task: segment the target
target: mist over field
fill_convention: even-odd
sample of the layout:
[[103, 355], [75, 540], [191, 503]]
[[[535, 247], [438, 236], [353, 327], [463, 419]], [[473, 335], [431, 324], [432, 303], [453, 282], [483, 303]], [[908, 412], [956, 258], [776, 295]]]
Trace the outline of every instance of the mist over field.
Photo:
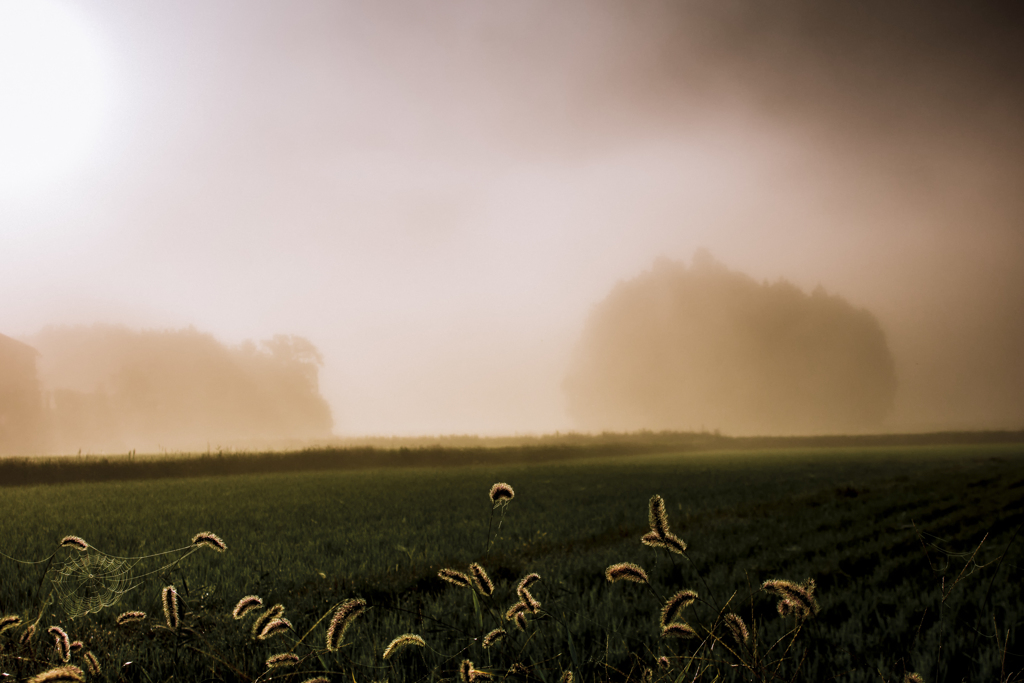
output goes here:
[[[738, 434], [1023, 428], [1024, 404], [1024, 26], [1019, 5], [1007, 3], [650, 2], [307, 2], [297, 6], [227, 0], [197, 5], [42, 0], [32, 9], [0, 9], [0, 23], [30, 38], [0, 55], [0, 82], [27, 89], [0, 117], [0, 333], [16, 341], [0, 343], [0, 438], [11, 452], [216, 447], [252, 439], [309, 441], [336, 435], [529, 434], [573, 430], [700, 428]], [[670, 295], [688, 303], [672, 323], [654, 324], [652, 300]], [[705, 248], [720, 266], [719, 279], [700, 280], [695, 256]]]

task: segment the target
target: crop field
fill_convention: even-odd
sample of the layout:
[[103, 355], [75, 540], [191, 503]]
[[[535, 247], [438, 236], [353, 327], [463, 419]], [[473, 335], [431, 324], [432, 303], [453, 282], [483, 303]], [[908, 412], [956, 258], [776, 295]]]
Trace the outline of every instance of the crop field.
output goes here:
[[[0, 489], [0, 616], [19, 615], [21, 622], [0, 634], [0, 672], [21, 681], [69, 661], [95, 680], [158, 683], [169, 681], [419, 681], [504, 679], [511, 681], [635, 681], [751, 680], [808, 681], [902, 681], [913, 672], [927, 682], [1015, 680], [1024, 668], [1024, 537], [1024, 445], [1000, 445], [799, 449], [619, 456], [522, 464], [392, 468], [22, 486]], [[247, 595], [259, 595], [265, 608], [281, 603], [289, 627], [262, 640], [252, 635], [257, 612], [235, 620], [231, 610]], [[670, 531], [688, 546], [682, 554], [640, 543], [652, 530], [648, 504], [656, 493], [663, 499]], [[806, 605], [779, 606], [785, 595], [761, 589], [764, 581], [784, 579], [814, 592]], [[472, 562], [486, 570], [494, 589], [457, 586], [438, 577], [441, 568], [469, 574]], [[662, 606], [683, 588], [699, 594], [674, 617], [679, 627], [663, 636]], [[522, 629], [505, 611], [524, 599], [516, 585], [531, 572], [541, 576], [526, 592], [541, 605], [523, 611]], [[626, 561], [643, 569], [648, 581], [607, 580], [606, 568]], [[56, 625], [84, 645], [65, 659], [50, 628]], [[516, 493], [508, 503], [493, 504], [488, 494], [495, 482], [507, 482]], [[227, 551], [191, 544], [196, 533], [210, 531], [224, 540]], [[176, 587], [178, 622], [165, 616], [163, 588]], [[388, 643], [405, 633], [422, 637], [383, 659]], [[86, 539], [88, 550], [59, 546], [67, 534]], [[145, 611], [146, 619], [119, 625], [116, 617], [128, 611]], [[748, 637], [729, 629], [729, 612], [741, 618]], [[328, 643], [330, 622], [350, 623], [347, 629]], [[280, 661], [291, 666], [267, 667], [269, 656], [292, 653]], [[504, 635], [485, 647], [484, 637], [500, 627]], [[334, 618], [345, 603], [355, 618]], [[98, 670], [83, 658], [93, 652]]]

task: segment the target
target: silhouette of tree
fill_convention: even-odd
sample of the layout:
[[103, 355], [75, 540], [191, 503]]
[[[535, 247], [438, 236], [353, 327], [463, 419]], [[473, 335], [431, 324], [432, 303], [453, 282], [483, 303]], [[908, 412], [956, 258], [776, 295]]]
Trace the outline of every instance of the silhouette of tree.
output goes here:
[[736, 434], [856, 432], [879, 428], [892, 405], [896, 388], [894, 365], [881, 327], [874, 315], [818, 288], [808, 296], [787, 281], [760, 284], [748, 276], [727, 269], [705, 252], [698, 252], [691, 267], [663, 259], [636, 279], [618, 284], [589, 317], [564, 384], [570, 413], [584, 428], [595, 430], [673, 429], [688, 430], [717, 429]]
[[37, 452], [43, 444], [45, 437], [45, 426], [42, 397], [37, 375], [36, 360], [38, 352], [29, 346], [0, 333], [0, 454], [20, 454]]
[[36, 336], [45, 387], [53, 398], [53, 443], [58, 450], [114, 451], [132, 449], [197, 450], [220, 446], [239, 445], [257, 447], [289, 440], [325, 438], [331, 436], [332, 420], [329, 407], [319, 392], [318, 373], [323, 359], [314, 345], [305, 338], [281, 335], [260, 343], [228, 347], [196, 329], [135, 331], [122, 327], [100, 325], [48, 328]]

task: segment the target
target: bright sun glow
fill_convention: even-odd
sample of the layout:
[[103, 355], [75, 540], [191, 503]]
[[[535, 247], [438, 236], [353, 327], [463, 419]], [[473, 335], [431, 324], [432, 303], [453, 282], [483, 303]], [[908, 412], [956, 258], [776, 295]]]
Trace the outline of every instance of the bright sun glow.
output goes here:
[[108, 99], [106, 70], [98, 44], [88, 25], [67, 5], [50, 0], [15, 1], [3, 0], [0, 4], [0, 195], [17, 195], [54, 181], [83, 162], [97, 139]]

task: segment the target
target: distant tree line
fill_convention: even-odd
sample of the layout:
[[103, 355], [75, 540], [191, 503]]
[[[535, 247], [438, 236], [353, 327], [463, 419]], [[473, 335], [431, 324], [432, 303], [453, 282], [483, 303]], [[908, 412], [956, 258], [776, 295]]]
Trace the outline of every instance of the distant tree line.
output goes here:
[[0, 453], [48, 453], [204, 450], [235, 445], [265, 446], [286, 441], [330, 438], [332, 426], [330, 408], [319, 392], [318, 373], [323, 358], [306, 338], [281, 335], [267, 341], [228, 347], [198, 330], [136, 331], [122, 327], [98, 325], [47, 328], [26, 343], [0, 336]]

